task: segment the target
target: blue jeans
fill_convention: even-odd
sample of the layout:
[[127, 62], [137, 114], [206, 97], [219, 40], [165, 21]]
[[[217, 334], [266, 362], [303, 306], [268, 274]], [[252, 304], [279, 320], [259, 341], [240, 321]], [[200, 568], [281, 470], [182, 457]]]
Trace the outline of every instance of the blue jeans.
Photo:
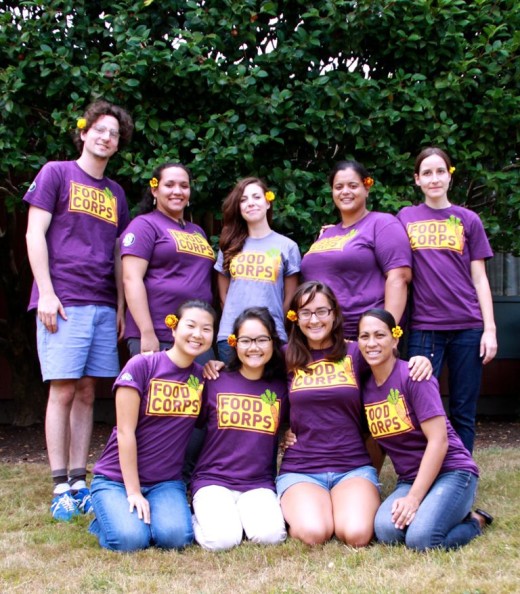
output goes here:
[[449, 374], [449, 407], [450, 419], [453, 427], [470, 453], [473, 451], [475, 436], [475, 422], [478, 398], [480, 394], [482, 371], [482, 360], [480, 356], [480, 342], [483, 329], [469, 329], [465, 330], [441, 331], [411, 330], [408, 346], [408, 356], [424, 355], [431, 360], [435, 376], [439, 379], [444, 362], [447, 363]]
[[435, 548], [453, 549], [464, 545], [482, 533], [478, 520], [468, 516], [474, 501], [478, 482], [478, 477], [469, 472], [459, 470], [440, 474], [421, 503], [411, 524], [405, 529], [397, 529], [391, 520], [391, 509], [394, 501], [407, 495], [412, 485], [411, 481], [398, 481], [395, 491], [380, 506], [375, 519], [375, 533], [378, 540], [386, 544], [404, 543], [410, 548], [421, 551], [426, 549]]
[[148, 487], [141, 487], [141, 492], [150, 504], [151, 524], [146, 524], [139, 519], [135, 510], [130, 514], [125, 486], [122, 482], [113, 481], [101, 475], [95, 475], [90, 486], [95, 518], [89, 526], [89, 531], [97, 537], [101, 546], [114, 551], [129, 552], [149, 547], [153, 545], [164, 549], [181, 548], [191, 544], [194, 538], [191, 515], [186, 496], [186, 490], [183, 481], [164, 481]]
[[227, 365], [230, 361], [232, 357], [233, 353], [235, 349], [228, 344], [226, 340], [221, 340], [217, 342], [217, 348], [219, 360], [223, 362]]

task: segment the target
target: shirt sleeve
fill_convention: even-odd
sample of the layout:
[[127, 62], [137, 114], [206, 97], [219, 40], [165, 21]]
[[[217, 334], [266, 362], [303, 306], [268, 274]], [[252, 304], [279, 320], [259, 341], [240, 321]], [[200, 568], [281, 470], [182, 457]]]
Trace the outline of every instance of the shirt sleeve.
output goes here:
[[136, 256], [144, 259], [150, 261], [154, 250], [156, 239], [156, 232], [152, 225], [141, 216], [133, 220], [127, 228], [121, 239], [121, 256], [129, 255]]
[[405, 230], [402, 225], [396, 218], [391, 215], [386, 215], [390, 218], [381, 219], [380, 223], [375, 225], [375, 233], [374, 242], [376, 259], [380, 268], [385, 273], [396, 268], [403, 267], [412, 267], [412, 254], [409, 240]]

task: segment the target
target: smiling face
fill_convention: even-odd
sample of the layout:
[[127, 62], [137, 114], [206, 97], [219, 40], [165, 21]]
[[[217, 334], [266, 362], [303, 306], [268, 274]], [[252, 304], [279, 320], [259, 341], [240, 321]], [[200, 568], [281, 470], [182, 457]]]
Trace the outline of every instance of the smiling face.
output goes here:
[[451, 180], [451, 176], [446, 163], [440, 155], [434, 154], [424, 159], [420, 164], [419, 173], [414, 175], [416, 184], [424, 194], [426, 204], [433, 206], [446, 205], [447, 207], [448, 199], [447, 194]]
[[366, 202], [369, 193], [358, 173], [351, 167], [346, 169], [337, 171], [332, 184], [332, 194], [334, 202], [345, 222], [350, 224], [351, 219], [361, 218], [366, 213]]
[[[237, 355], [241, 363], [240, 371], [246, 377], [250, 379], [256, 379], [262, 377], [265, 366], [273, 356], [273, 340], [267, 341], [259, 346], [258, 339], [265, 338], [271, 338], [269, 331], [260, 320], [253, 318], [244, 321], [238, 330], [237, 337]], [[241, 345], [241, 338], [257, 339], [257, 342], [251, 342], [250, 346], [244, 347]]]
[[358, 343], [361, 352], [368, 364], [372, 367], [377, 367], [393, 362], [395, 358], [394, 351], [397, 348], [398, 340], [393, 338], [388, 325], [378, 318], [367, 315], [360, 320]]
[[158, 187], [152, 189], [152, 194], [157, 202], [157, 209], [167, 216], [176, 220], [183, 218], [184, 210], [190, 198], [190, 181], [188, 173], [182, 168], [178, 167], [169, 167], [161, 171]]
[[80, 136], [83, 143], [83, 154], [87, 154], [97, 159], [109, 159], [118, 150], [119, 140], [119, 121], [114, 117], [110, 115], [102, 115], [96, 120], [88, 130], [81, 132]]
[[214, 328], [214, 321], [213, 316], [208, 312], [198, 307], [194, 307], [184, 310], [176, 328], [172, 332], [175, 339], [174, 347], [180, 355], [190, 359], [194, 359], [208, 350], [212, 344]]
[[[306, 338], [308, 347], [313, 350], [326, 348], [332, 345], [333, 340], [331, 334], [335, 318], [334, 314], [333, 305], [326, 296], [322, 293], [317, 292], [314, 298], [310, 302], [305, 302], [305, 295], [303, 302], [305, 304], [298, 308], [297, 315], [302, 311], [312, 312], [311, 318], [303, 320], [299, 317], [297, 323], [301, 331]], [[328, 315], [318, 318], [315, 312], [318, 310], [332, 309]]]
[[265, 198], [265, 193], [261, 186], [255, 183], [251, 183], [245, 187], [244, 191], [240, 199], [240, 212], [242, 217], [248, 224], [258, 222], [266, 219], [267, 213], [270, 207], [269, 203]]

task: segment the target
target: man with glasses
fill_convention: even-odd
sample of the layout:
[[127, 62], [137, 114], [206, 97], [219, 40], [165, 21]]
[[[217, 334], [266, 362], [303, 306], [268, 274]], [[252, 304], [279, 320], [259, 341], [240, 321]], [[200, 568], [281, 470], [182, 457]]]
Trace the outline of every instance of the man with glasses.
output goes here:
[[28, 308], [37, 311], [37, 342], [43, 380], [50, 383], [45, 425], [47, 447], [54, 487], [51, 514], [57, 520], [68, 521], [76, 514], [90, 512], [90, 494], [86, 484], [86, 466], [92, 429], [96, 378], [101, 377], [115, 377], [119, 371], [117, 340], [123, 334], [124, 306], [118, 244], [117, 240], [129, 221], [129, 213], [123, 188], [103, 175], [110, 157], [130, 140], [133, 130], [132, 118], [124, 109], [99, 99], [90, 105], [77, 123], [75, 143], [81, 154], [77, 161], [49, 161], [39, 172], [23, 199], [29, 204], [27, 239], [28, 255], [35, 280]]

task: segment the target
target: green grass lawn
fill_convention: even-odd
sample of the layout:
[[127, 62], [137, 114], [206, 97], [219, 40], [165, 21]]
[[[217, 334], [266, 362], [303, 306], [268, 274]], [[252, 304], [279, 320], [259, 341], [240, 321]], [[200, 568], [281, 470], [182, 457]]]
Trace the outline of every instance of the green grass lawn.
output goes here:
[[[100, 549], [95, 538], [87, 532], [88, 518], [80, 517], [68, 524], [52, 522], [48, 509], [50, 488], [47, 466], [42, 464], [0, 464], [0, 592], [88, 593], [92, 592], [151, 593], [155, 592], [248, 593], [344, 592], [353, 593], [518, 593], [520, 589], [520, 448], [488, 448], [477, 451], [475, 456], [482, 471], [477, 504], [495, 515], [495, 521], [483, 536], [456, 552], [433, 551], [426, 553], [415, 553], [402, 547], [387, 547], [376, 544], [362, 550], [355, 550], [335, 541], [312, 548], [291, 540], [280, 546], [264, 547], [246, 543], [231, 551], [214, 554], [193, 546], [182, 552], [165, 552], [155, 549], [132, 554], [117, 554]], [[383, 470], [382, 479], [388, 492], [395, 478], [388, 462]]]

